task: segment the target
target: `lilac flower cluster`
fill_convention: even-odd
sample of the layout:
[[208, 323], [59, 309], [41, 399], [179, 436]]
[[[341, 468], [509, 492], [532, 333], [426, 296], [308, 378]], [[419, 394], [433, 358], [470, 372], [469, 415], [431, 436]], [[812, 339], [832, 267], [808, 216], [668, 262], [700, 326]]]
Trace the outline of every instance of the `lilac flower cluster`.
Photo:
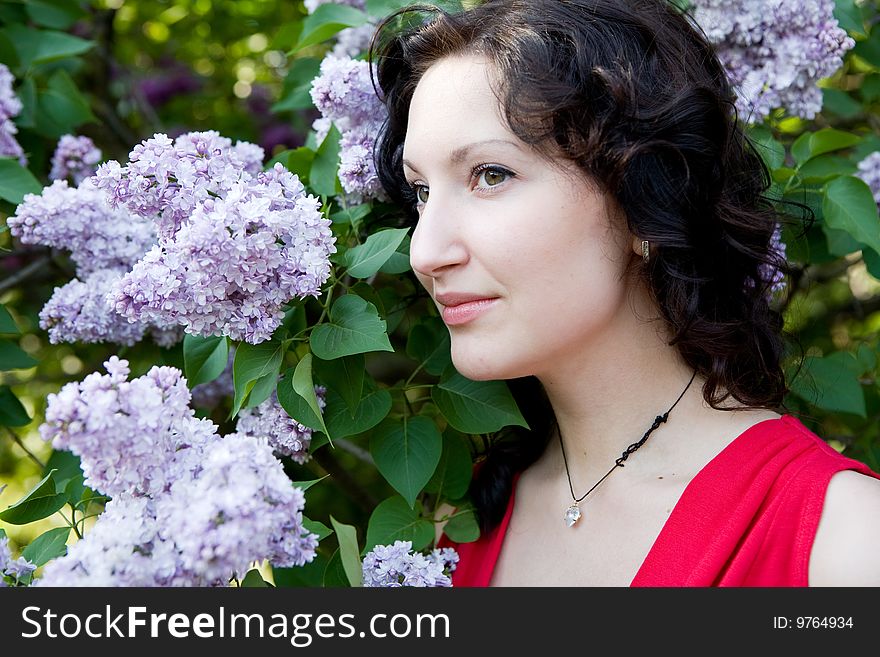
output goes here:
[[363, 587], [451, 587], [452, 583], [449, 574], [454, 571], [458, 561], [458, 555], [452, 548], [436, 549], [428, 556], [412, 551], [412, 541], [397, 541], [391, 546], [378, 545], [365, 555], [362, 562]]
[[169, 367], [154, 367], [144, 376], [128, 381], [128, 363], [114, 356], [105, 363], [108, 374], [90, 374], [80, 383], [66, 384], [58, 394], [49, 396], [45, 422], [40, 428], [41, 435], [57, 449], [69, 449], [80, 457], [87, 485], [114, 498], [85, 538], [71, 547], [67, 556], [49, 563], [39, 584], [54, 586], [195, 586], [224, 585], [233, 576], [242, 577], [251, 562], [266, 559], [279, 566], [302, 565], [314, 559], [317, 537], [302, 527], [303, 493], [293, 486], [264, 438], [232, 434], [220, 438], [212, 421], [196, 418], [189, 406], [190, 395], [180, 370]]
[[738, 92], [737, 109], [743, 119], [751, 123], [761, 122], [775, 107], [785, 108], [790, 114], [811, 119], [822, 109], [822, 94], [816, 83], [835, 72], [842, 65], [842, 56], [856, 44], [839, 25], [833, 14], [834, 0], [692, 0], [694, 18], [714, 44]]
[[[764, 264], [760, 265], [759, 270], [762, 280], [766, 281], [770, 286], [768, 294], [772, 295], [784, 289], [786, 285], [783, 272], [778, 268], [770, 264]], [[770, 251], [773, 258], [784, 262], [786, 258], [786, 246], [782, 239], [782, 234], [781, 225], [777, 224], [772, 235], [770, 245]]]
[[376, 29], [376, 24], [371, 22], [361, 26], [342, 29], [336, 36], [336, 41], [332, 50], [332, 54], [336, 57], [341, 58], [347, 57], [352, 58], [359, 56], [367, 50], [371, 42], [374, 33]]
[[104, 194], [87, 179], [77, 187], [71, 187], [66, 180], [57, 180], [37, 194], [27, 194], [7, 222], [13, 235], [26, 244], [37, 244], [70, 251], [72, 259], [76, 266], [76, 277], [67, 284], [58, 288], [40, 313], [40, 327], [49, 331], [49, 339], [54, 344], [62, 342], [111, 342], [130, 346], [141, 340], [147, 328], [160, 346], [171, 346], [180, 340], [179, 332], [164, 324], [152, 326], [144, 322], [131, 323], [115, 313], [107, 298], [113, 287], [156, 241], [155, 228], [149, 220], [132, 214], [122, 208], [111, 209]]
[[141, 340], [147, 327], [142, 322], [132, 323], [114, 312], [107, 302], [107, 296], [123, 275], [124, 269], [100, 269], [84, 275], [81, 280], [76, 278], [56, 289], [39, 314], [41, 328], [48, 331], [50, 343], [75, 342], [91, 343], [110, 342], [131, 347]]
[[197, 335], [226, 335], [255, 344], [268, 339], [283, 320], [282, 306], [295, 297], [317, 296], [330, 273], [329, 255], [336, 251], [330, 221], [319, 212], [319, 200], [307, 194], [299, 179], [279, 164], [265, 173], [259, 170], [263, 149], [244, 142], [235, 146], [214, 132], [190, 133], [172, 141], [160, 134], [134, 148], [125, 168], [113, 161], [99, 167], [95, 183], [109, 194], [112, 204], [123, 204], [132, 212], [156, 220], [160, 240], [113, 289], [113, 308], [131, 321], [183, 325], [187, 332]]
[[13, 88], [14, 77], [6, 65], [0, 63], [0, 157], [8, 157], [17, 158], [22, 166], [26, 165], [27, 161], [22, 148], [15, 137], [17, 133], [17, 127], [11, 119], [22, 111], [22, 103], [15, 94]]
[[332, 121], [341, 133], [339, 178], [343, 188], [354, 203], [367, 198], [385, 198], [377, 173], [373, 156], [376, 138], [381, 131], [386, 111], [372, 84], [370, 66], [367, 62], [354, 60], [350, 57], [340, 57], [330, 54], [322, 61], [319, 76], [312, 81], [311, 98], [322, 115], [313, 125], [319, 142], [323, 140]]
[[8, 221], [11, 232], [26, 244], [38, 244], [70, 251], [80, 277], [101, 269], [129, 269], [155, 242], [155, 230], [151, 222], [141, 217], [135, 216], [123, 209], [114, 209], [109, 206], [103, 193], [87, 180], [78, 187], [72, 187], [64, 180], [57, 180], [38, 194], [27, 194]]
[[[236, 430], [245, 435], [265, 437], [275, 453], [292, 458], [296, 463], [303, 464], [310, 459], [309, 451], [312, 435], [312, 430], [291, 418], [278, 401], [277, 393], [273, 392], [272, 396], [254, 408], [244, 409], [240, 412]], [[326, 405], [325, 398], [326, 388], [316, 385], [315, 390], [319, 406], [323, 410]]]
[[268, 559], [279, 567], [302, 566], [314, 557], [318, 537], [302, 529], [303, 491], [292, 485], [265, 439], [231, 433], [205, 452], [198, 477], [190, 481], [180, 480], [172, 485], [170, 493], [158, 501], [159, 517], [163, 520], [161, 532], [173, 538], [180, 551], [185, 570], [196, 572], [207, 581], [219, 581], [233, 572], [242, 576], [255, 558]]
[[95, 173], [98, 164], [102, 158], [102, 154], [91, 139], [85, 136], [75, 136], [68, 134], [61, 137], [52, 158], [52, 166], [49, 176], [51, 180], [69, 179], [76, 186]]
[[880, 151], [875, 151], [866, 157], [858, 163], [858, 176], [868, 185], [872, 192], [876, 203], [880, 206]]
[[144, 376], [128, 381], [130, 370], [126, 361], [113, 356], [105, 364], [108, 374], [91, 373], [83, 381], [66, 384], [57, 394], [49, 394], [44, 424], [40, 428], [41, 436], [57, 449], [69, 450], [80, 456], [86, 485], [107, 495], [114, 496], [124, 493], [152, 496], [167, 491], [173, 481], [186, 478], [194, 468], [190, 455], [198, 455], [209, 441], [215, 438], [216, 428], [210, 421], [197, 419], [189, 406], [190, 393], [181, 372], [173, 367], [154, 367]]
[[[14, 560], [11, 557], [11, 553], [8, 546], [8, 539], [4, 534], [0, 534], [0, 588], [6, 587], [10, 584], [15, 585], [30, 575], [36, 570], [37, 566], [24, 557], [21, 556]], [[4, 575], [13, 580], [7, 583]]]
[[172, 237], [198, 205], [210, 199], [223, 198], [235, 184], [249, 179], [261, 171], [264, 153], [260, 147], [247, 142], [239, 142], [235, 145], [215, 131], [185, 133], [173, 141], [164, 134], [157, 134], [135, 146], [129, 155], [129, 163], [122, 167], [115, 159], [101, 165], [95, 176], [95, 184], [107, 193], [113, 206], [124, 205], [132, 213], [154, 220], [158, 226], [160, 239]]

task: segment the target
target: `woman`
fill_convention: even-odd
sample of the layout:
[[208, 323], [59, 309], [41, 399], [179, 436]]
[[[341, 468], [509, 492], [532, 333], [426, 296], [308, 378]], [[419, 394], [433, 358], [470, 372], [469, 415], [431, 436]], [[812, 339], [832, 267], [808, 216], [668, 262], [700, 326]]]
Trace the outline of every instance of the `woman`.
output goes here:
[[777, 218], [762, 198], [767, 172], [735, 122], [732, 89], [711, 47], [678, 11], [659, 0], [490, 1], [457, 15], [429, 14], [427, 25], [386, 38], [376, 54], [379, 81], [390, 117], [379, 144], [379, 175], [388, 193], [416, 215], [410, 263], [449, 327], [453, 363], [472, 380], [509, 379], [532, 430], [509, 432], [496, 441], [472, 482], [471, 494], [484, 530], [478, 543], [458, 545], [462, 559], [452, 581], [457, 585], [880, 585], [880, 523], [864, 523], [880, 514], [880, 480], [864, 465], [839, 455], [793, 417], [777, 413], [785, 394], [780, 316], [768, 304], [774, 271], [786, 265], [770, 246]]

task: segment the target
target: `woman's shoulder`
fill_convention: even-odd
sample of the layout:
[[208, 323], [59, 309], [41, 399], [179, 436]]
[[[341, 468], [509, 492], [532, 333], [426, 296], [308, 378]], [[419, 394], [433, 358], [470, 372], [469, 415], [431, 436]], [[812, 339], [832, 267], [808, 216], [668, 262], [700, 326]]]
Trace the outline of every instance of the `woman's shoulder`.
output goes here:
[[809, 567], [809, 581], [811, 586], [880, 586], [880, 507], [880, 479], [852, 470], [843, 470], [833, 475], [828, 485], [821, 517], [812, 548]]

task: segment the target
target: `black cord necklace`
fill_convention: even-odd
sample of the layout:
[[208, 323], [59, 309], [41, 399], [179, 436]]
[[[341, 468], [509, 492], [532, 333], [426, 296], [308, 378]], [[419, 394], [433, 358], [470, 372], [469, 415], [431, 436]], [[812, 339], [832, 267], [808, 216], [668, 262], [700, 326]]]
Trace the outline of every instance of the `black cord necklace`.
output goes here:
[[688, 390], [696, 375], [696, 370], [690, 381], [673, 405], [662, 415], [656, 417], [652, 425], [640, 440], [630, 445], [615, 462], [615, 465], [580, 498], [576, 498], [574, 492], [560, 429], [558, 432], [560, 444], [573, 502], [565, 511], [564, 519], [568, 527], [574, 526], [581, 517], [579, 503], [583, 500], [606, 478], [618, 467], [624, 467], [624, 461], [644, 444], [651, 433], [667, 420], [670, 413]]

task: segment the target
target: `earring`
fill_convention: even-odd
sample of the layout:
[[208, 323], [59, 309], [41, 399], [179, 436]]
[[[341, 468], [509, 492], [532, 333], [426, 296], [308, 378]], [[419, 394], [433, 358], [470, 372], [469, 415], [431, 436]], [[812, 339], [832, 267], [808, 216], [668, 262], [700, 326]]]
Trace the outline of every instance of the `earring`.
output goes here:
[[650, 244], [648, 240], [643, 240], [641, 244], [642, 248], [642, 256], [645, 263], [649, 262], [650, 256]]

